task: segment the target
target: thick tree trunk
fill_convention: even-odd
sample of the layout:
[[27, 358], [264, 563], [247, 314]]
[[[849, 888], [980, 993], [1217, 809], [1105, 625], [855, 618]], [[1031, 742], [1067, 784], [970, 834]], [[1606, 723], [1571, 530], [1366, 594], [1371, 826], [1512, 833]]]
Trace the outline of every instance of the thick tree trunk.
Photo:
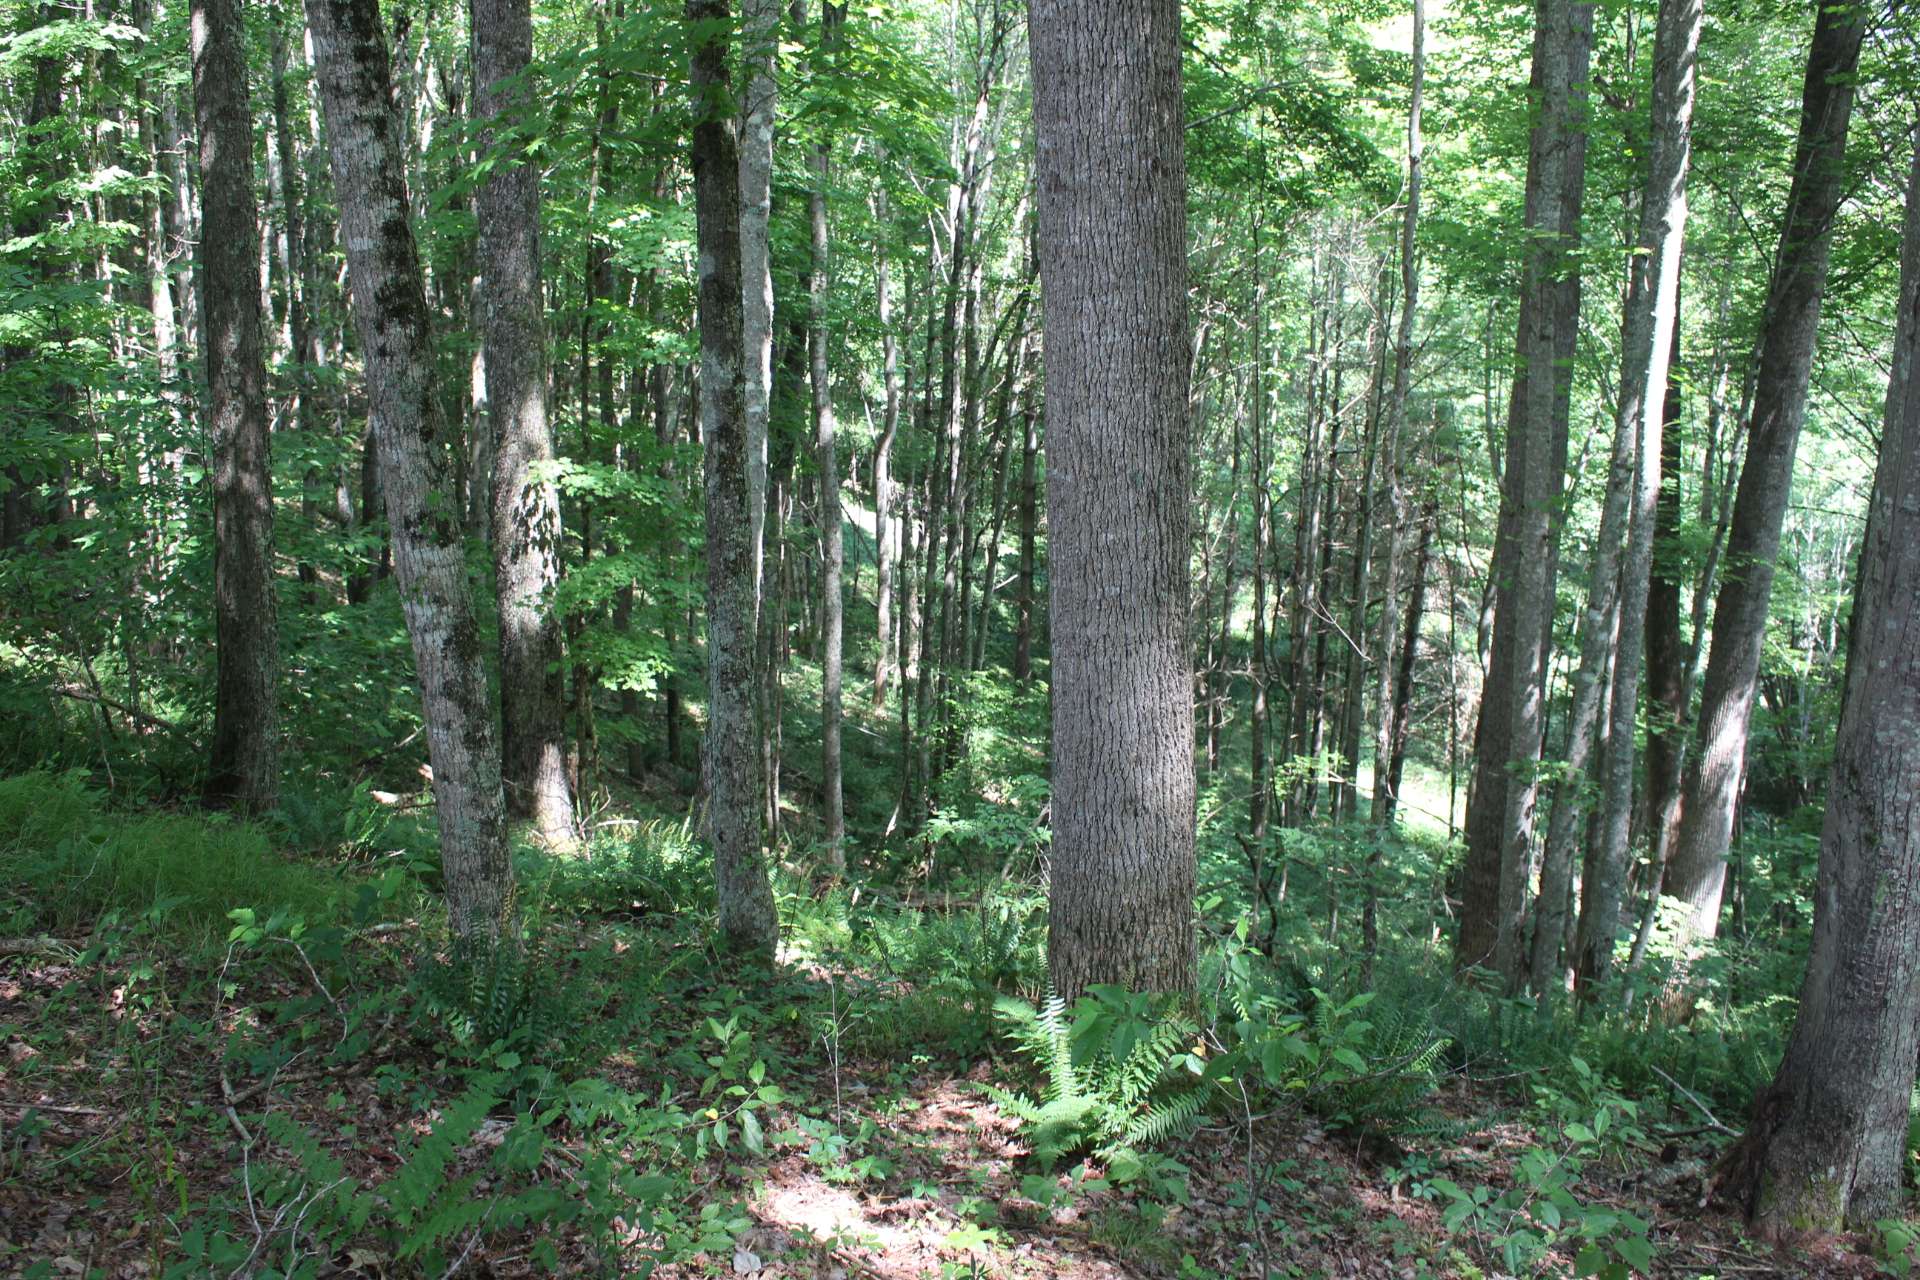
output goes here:
[[1862, 554], [1844, 700], [1831, 775], [1816, 888], [1812, 945], [1792, 1037], [1775, 1080], [1755, 1101], [1748, 1131], [1721, 1168], [1727, 1186], [1762, 1227], [1796, 1232], [1865, 1229], [1900, 1212], [1907, 1199], [1903, 1181], [1920, 1017], [1920, 809], [1913, 803], [1913, 779], [1920, 774], [1920, 153], [1917, 148], [1909, 182], [1897, 330], [1877, 472]]
[[[832, 172], [829, 148], [823, 140], [812, 157], [814, 186], [808, 198], [811, 240], [810, 319], [808, 335], [812, 412], [820, 488], [819, 523], [821, 542], [821, 656], [822, 686], [821, 777], [828, 872], [836, 876], [845, 873], [845, 822], [841, 754], [844, 604], [841, 592], [844, 557], [836, 427], [831, 394], [827, 316], [831, 276], [830, 243], [827, 201]], [[819, 50], [830, 57], [845, 10], [830, 0], [822, 0]]]
[[1038, 250], [1044, 297], [1054, 715], [1053, 825], [1049, 965], [1055, 989], [1069, 999], [1097, 981], [1151, 990], [1191, 991], [1194, 981], [1194, 762], [1187, 627], [1189, 590], [1185, 181], [1179, 6], [1171, 0], [1128, 0], [1100, 6], [1036, 0], [1030, 18], [1038, 181]]
[[399, 119], [394, 111], [388, 58], [377, 0], [306, 0], [350, 278], [396, 572], [422, 693], [449, 915], [455, 936], [466, 944], [489, 945], [500, 938], [513, 921], [512, 867], [508, 856], [494, 718], [466, 568], [460, 514], [451, 504], [450, 471], [432, 379], [433, 347], [423, 283], [409, 217]]
[[1464, 900], [1454, 962], [1460, 968], [1491, 963], [1510, 989], [1523, 979], [1523, 931], [1535, 817], [1558, 531], [1557, 510], [1565, 468], [1571, 376], [1579, 309], [1580, 275], [1570, 256], [1578, 245], [1584, 187], [1585, 93], [1592, 38], [1593, 6], [1578, 0], [1538, 0], [1532, 86], [1540, 108], [1530, 141], [1526, 209], [1531, 238], [1522, 284], [1500, 524], [1491, 574], [1496, 600], [1490, 663], [1475, 741], [1475, 772], [1469, 796]]
[[760, 799], [753, 708], [755, 571], [749, 516], [747, 432], [742, 380], [745, 355], [742, 322], [741, 236], [737, 138], [728, 68], [729, 0], [687, 0], [686, 19], [694, 40], [690, 81], [696, 106], [692, 153], [699, 248], [700, 414], [704, 453], [706, 504], [708, 719], [704, 748], [711, 837], [714, 845], [719, 930], [725, 943], [740, 950], [770, 954], [777, 940], [777, 913], [761, 851]]
[[273, 809], [278, 795], [277, 628], [273, 580], [272, 499], [256, 209], [253, 187], [252, 136], [243, 23], [235, 0], [195, 0], [192, 9], [192, 67], [202, 175], [203, 229], [199, 244], [204, 280], [208, 424], [213, 453], [214, 573], [217, 678], [213, 740], [205, 791], [208, 800], [258, 812]]
[[551, 600], [559, 578], [562, 531], [558, 492], [544, 470], [555, 457], [549, 415], [544, 313], [539, 246], [538, 173], [526, 159], [519, 135], [527, 96], [532, 37], [529, 0], [471, 0], [476, 114], [486, 125], [485, 150], [499, 152], [477, 194], [478, 252], [484, 281], [482, 314], [488, 398], [494, 442], [492, 482], [492, 542], [498, 597], [503, 779], [510, 814], [529, 817], [542, 840], [563, 844], [574, 837], [572, 799], [567, 773], [561, 621]]
[[1717, 931], [1727, 853], [1744, 772], [1748, 734], [1782, 525], [1789, 500], [1794, 460], [1805, 412], [1834, 223], [1845, 182], [1843, 159], [1855, 93], [1855, 75], [1868, 12], [1851, 4], [1819, 7], [1809, 55], [1792, 185], [1767, 300], [1747, 454], [1736, 495], [1697, 726], [1697, 743], [1687, 774], [1678, 836], [1667, 865], [1662, 892], [1686, 904], [1685, 938], [1711, 938]]

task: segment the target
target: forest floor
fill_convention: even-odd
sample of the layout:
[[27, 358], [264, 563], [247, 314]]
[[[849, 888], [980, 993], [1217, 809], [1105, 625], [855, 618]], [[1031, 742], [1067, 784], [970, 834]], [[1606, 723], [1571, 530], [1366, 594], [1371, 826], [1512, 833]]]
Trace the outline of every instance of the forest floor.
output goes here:
[[[1182, 1188], [1116, 1187], [1096, 1169], [1050, 1205], [1037, 1202], [1018, 1127], [975, 1086], [1018, 1070], [989, 1052], [899, 1051], [890, 1038], [915, 1029], [884, 1022], [866, 1046], [839, 1001], [883, 1001], [882, 988], [800, 964], [785, 973], [786, 995], [829, 1004], [846, 1040], [808, 1020], [768, 1020], [754, 1032], [781, 1085], [756, 1153], [729, 1146], [689, 1161], [676, 1194], [687, 1218], [708, 1206], [731, 1220], [724, 1244], [672, 1258], [658, 1275], [915, 1279], [922, 1277], [1493, 1277], [1505, 1274], [1491, 1236], [1447, 1229], [1432, 1178], [1499, 1190], [1512, 1185], [1516, 1161], [1541, 1139], [1508, 1104], [1511, 1082], [1449, 1078], [1432, 1102], [1446, 1122], [1435, 1140], [1339, 1134], [1302, 1115], [1264, 1120], [1219, 1116], [1170, 1151], [1187, 1170]], [[251, 1077], [220, 1048], [246, 1036], [271, 992], [230, 993], [227, 1010], [191, 1010], [165, 993], [188, 990], [205, 960], [155, 947], [87, 957], [58, 946], [0, 955], [0, 1275], [128, 1277], [180, 1274], [183, 1245], [199, 1216], [219, 1212], [267, 1245], [240, 1275], [283, 1264], [276, 1251], [308, 1252], [313, 1275], [381, 1277], [421, 1274], [389, 1247], [300, 1241], [254, 1185], [270, 1155], [260, 1115], [277, 1111], [317, 1137], [352, 1177], [372, 1186], [431, 1125], [449, 1069], [443, 1046], [415, 1035], [375, 1041], [352, 1066]], [[1789, 1251], [1747, 1241], [1725, 1208], [1703, 1206], [1703, 1177], [1722, 1136], [1709, 1128], [1616, 1168], [1592, 1163], [1575, 1191], [1585, 1203], [1618, 1206], [1651, 1221], [1655, 1276], [1863, 1276], [1877, 1273], [1863, 1240], [1836, 1239]], [[604, 1271], [608, 1264], [562, 1228], [551, 1241], [559, 1260], [537, 1261], [534, 1230], [470, 1235], [448, 1274], [503, 1277]], [[596, 1074], [639, 1098], [694, 1090], [660, 1065], [702, 1038], [705, 1007], [682, 991], [683, 1018], [665, 1012], [643, 1047], [613, 1054]], [[587, 1158], [562, 1127], [540, 1166], [560, 1186], [579, 1181]], [[453, 1160], [481, 1174], [488, 1148], [504, 1141], [506, 1121], [487, 1120]], [[360, 940], [366, 966], [407, 964], [405, 939]], [[273, 970], [287, 1000], [303, 995], [299, 965]], [[1554, 1254], [1525, 1273], [1572, 1275], [1572, 1257]]]

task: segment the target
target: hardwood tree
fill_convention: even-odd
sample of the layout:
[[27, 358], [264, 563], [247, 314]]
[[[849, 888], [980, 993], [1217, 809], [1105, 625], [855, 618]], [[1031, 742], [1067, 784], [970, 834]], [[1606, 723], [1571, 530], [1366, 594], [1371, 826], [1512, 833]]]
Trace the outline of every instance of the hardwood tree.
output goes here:
[[485, 148], [493, 154], [476, 201], [488, 415], [493, 438], [491, 535], [498, 597], [503, 779], [510, 813], [531, 818], [539, 837], [550, 843], [567, 843], [574, 835], [573, 804], [567, 769], [561, 621], [552, 599], [559, 577], [562, 531], [559, 497], [550, 469], [555, 456], [551, 426], [540, 249], [538, 171], [525, 159], [518, 118], [526, 109], [532, 36], [530, 0], [470, 0], [476, 111], [486, 125]]
[[274, 809], [278, 795], [278, 628], [273, 576], [273, 512], [256, 198], [253, 184], [252, 123], [242, 16], [235, 0], [195, 0], [191, 11], [192, 70], [201, 175], [202, 227], [199, 249], [203, 280], [209, 435], [213, 454], [215, 658], [216, 674], [214, 730], [205, 792], [208, 800], [258, 812]]
[[442, 408], [433, 383], [434, 346], [405, 177], [404, 136], [394, 102], [391, 67], [378, 0], [305, 0], [351, 291], [367, 386], [371, 426], [392, 546], [393, 564], [421, 689], [449, 917], [456, 937], [465, 945], [489, 946], [507, 936], [514, 917], [513, 874], [508, 850], [495, 722], [465, 559], [462, 515], [453, 499]]
[[[828, 307], [831, 282], [831, 251], [827, 202], [832, 176], [831, 146], [823, 136], [812, 157], [814, 184], [808, 196], [811, 262], [809, 286], [810, 310], [808, 333], [811, 404], [820, 487], [819, 514], [822, 575], [820, 587], [822, 696], [821, 763], [828, 870], [835, 875], [844, 874], [846, 829], [842, 776], [843, 620], [842, 574], [844, 559], [837, 436], [830, 377]], [[829, 0], [822, 0], [819, 46], [822, 55], [831, 51], [846, 10]]]
[[685, 15], [693, 42], [690, 83], [695, 114], [692, 143], [699, 262], [700, 428], [703, 443], [706, 523], [708, 723], [704, 743], [704, 773], [716, 876], [719, 933], [730, 948], [770, 955], [778, 939], [777, 913], [761, 849], [759, 753], [754, 730], [755, 579], [748, 492], [748, 445], [744, 399], [739, 160], [739, 141], [728, 67], [729, 0], [687, 0]]
[[1053, 714], [1052, 841], [1048, 959], [1055, 990], [1070, 999], [1093, 982], [1164, 991], [1191, 990], [1195, 979], [1193, 723], [1187, 638], [1189, 584], [1185, 167], [1179, 5], [1172, 0], [1131, 0], [1095, 6], [1036, 0], [1029, 19], [1036, 145], [1037, 247], [1043, 292]]
[[1756, 1223], [1773, 1231], [1820, 1232], [1868, 1228], [1904, 1206], [1911, 1094], [1920, 1039], [1920, 809], [1913, 801], [1914, 779], [1920, 775], [1920, 150], [1917, 146], [1908, 186], [1897, 329], [1875, 480], [1861, 554], [1843, 703], [1817, 871], [1812, 941], [1792, 1036], [1775, 1079], [1756, 1097], [1746, 1133], [1722, 1163], [1723, 1184]]
[[[1616, 410], [1615, 469], [1630, 468], [1627, 545], [1619, 570], [1618, 619], [1610, 689], [1611, 723], [1622, 728], [1608, 737], [1601, 769], [1601, 841], [1583, 864], [1574, 969], [1587, 991], [1609, 972], [1624, 899], [1632, 818], [1635, 750], [1632, 726], [1638, 702], [1666, 446], [1665, 434], [1672, 358], [1678, 339], [1680, 257], [1688, 210], [1686, 186], [1690, 157], [1698, 49], [1704, 9], [1703, 0], [1662, 0], [1656, 27], [1648, 167], [1623, 323], [1623, 361]], [[1607, 645], [1590, 607], [1582, 640], [1582, 671], [1585, 676], [1589, 642], [1599, 651]], [[1552, 970], [1542, 939], [1536, 938], [1534, 972], [1535, 987], [1543, 989]], [[1543, 918], [1565, 908], [1542, 889]], [[1594, 668], [1590, 697], [1599, 696], [1604, 667]], [[1596, 595], [1613, 568], [1596, 568]], [[1560, 835], [1557, 809], [1551, 835]], [[1609, 546], [1603, 531], [1600, 551]]]
[[1593, 28], [1593, 5], [1572, 0], [1541, 0], [1536, 7], [1532, 89], [1538, 108], [1530, 139], [1526, 196], [1527, 245], [1519, 310], [1515, 376], [1510, 398], [1500, 521], [1491, 572], [1495, 602], [1491, 656], [1475, 740], [1475, 768], [1467, 815], [1467, 856], [1455, 960], [1459, 968], [1490, 964], [1510, 989], [1523, 978], [1523, 929], [1537, 796], [1559, 522], [1556, 516], [1565, 469], [1573, 356], [1578, 327], [1580, 278], [1575, 260], [1585, 183], [1585, 95]]
[[1735, 498], [1696, 728], [1694, 753], [1687, 767], [1678, 830], [1660, 890], [1687, 907], [1680, 941], [1713, 937], [1717, 930], [1730, 840], [1746, 762], [1748, 737], [1777, 559], [1806, 405], [1829, 266], [1834, 223], [1845, 188], [1844, 156], [1855, 94], [1855, 76], [1869, 11], [1854, 3], [1819, 5], [1808, 58], [1792, 182], [1765, 307], [1746, 457]]

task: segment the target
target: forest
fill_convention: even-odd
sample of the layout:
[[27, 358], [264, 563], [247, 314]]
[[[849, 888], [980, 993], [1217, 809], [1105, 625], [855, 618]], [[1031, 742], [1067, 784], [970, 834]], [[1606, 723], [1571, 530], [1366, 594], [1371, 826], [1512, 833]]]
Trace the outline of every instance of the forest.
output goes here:
[[1920, 1260], [1920, 11], [1905, 0], [430, 0], [0, 0], [0, 1273], [32, 1279], [627, 1276], [922, 1280], [1907, 1276]]

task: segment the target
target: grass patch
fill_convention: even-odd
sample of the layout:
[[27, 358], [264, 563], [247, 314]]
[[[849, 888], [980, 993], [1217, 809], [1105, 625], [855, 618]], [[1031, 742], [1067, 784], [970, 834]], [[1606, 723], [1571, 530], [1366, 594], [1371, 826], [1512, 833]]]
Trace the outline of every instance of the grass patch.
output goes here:
[[315, 924], [331, 919], [344, 896], [345, 878], [333, 867], [291, 861], [279, 854], [259, 827], [222, 816], [193, 813], [128, 814], [111, 811], [82, 774], [35, 771], [0, 780], [0, 927], [5, 933], [85, 934], [110, 910], [130, 918], [160, 917], [162, 926], [186, 943], [203, 942], [226, 933], [228, 910], [248, 906], [265, 915], [283, 909]]

